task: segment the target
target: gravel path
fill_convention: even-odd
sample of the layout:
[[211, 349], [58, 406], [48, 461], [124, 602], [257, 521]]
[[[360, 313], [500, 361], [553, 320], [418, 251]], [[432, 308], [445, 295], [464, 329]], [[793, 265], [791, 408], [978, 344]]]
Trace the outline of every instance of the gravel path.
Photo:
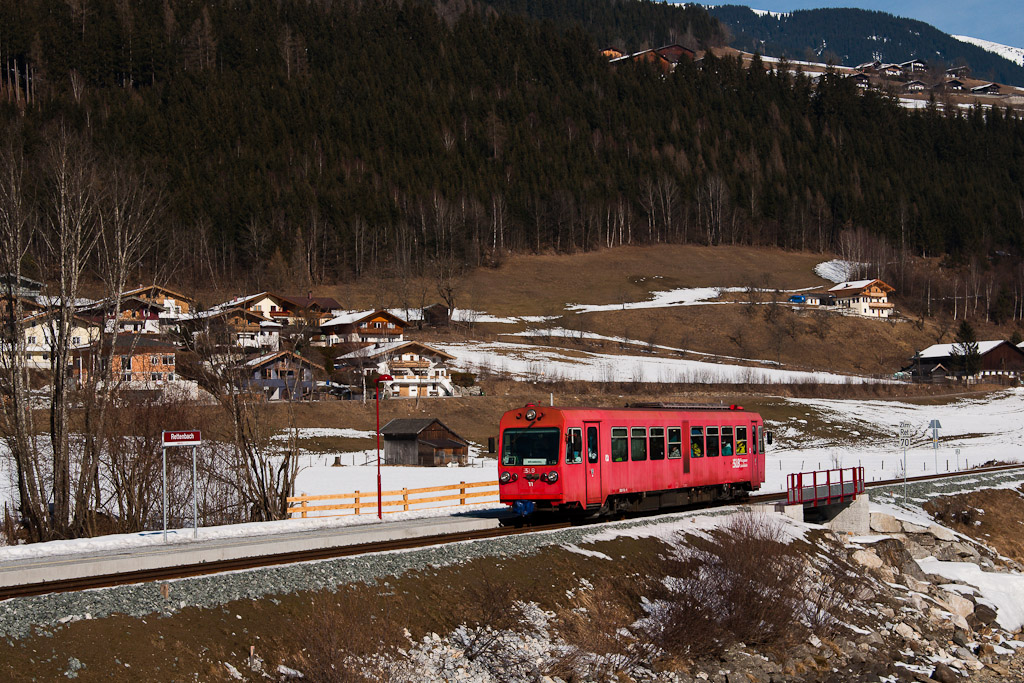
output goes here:
[[728, 514], [736, 509], [729, 507], [710, 511], [679, 513], [641, 519], [436, 546], [422, 549], [371, 554], [182, 579], [172, 581], [169, 599], [160, 592], [164, 583], [147, 583], [77, 592], [11, 599], [0, 603], [0, 638], [15, 639], [30, 635], [33, 625], [43, 630], [71, 620], [99, 618], [115, 614], [143, 617], [155, 614], [168, 615], [186, 607], [211, 608], [239, 599], [261, 599], [294, 592], [323, 590], [350, 583], [361, 582], [369, 584], [410, 571], [453, 565], [481, 557], [507, 557], [533, 554], [548, 546], [587, 543], [591, 536], [613, 528], [624, 529], [661, 524], [676, 518]]

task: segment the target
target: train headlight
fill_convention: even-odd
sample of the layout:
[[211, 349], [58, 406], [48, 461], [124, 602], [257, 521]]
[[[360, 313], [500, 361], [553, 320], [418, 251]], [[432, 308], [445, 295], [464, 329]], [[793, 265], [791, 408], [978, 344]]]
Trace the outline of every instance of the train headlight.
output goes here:
[[502, 484], [506, 484], [512, 481], [512, 477], [510, 471], [505, 471], [500, 474], [499, 481]]
[[554, 484], [558, 479], [558, 471], [552, 471], [542, 476], [542, 479], [548, 483]]
[[530, 421], [536, 420], [537, 414], [536, 409], [532, 409], [527, 410], [525, 414], [525, 418]]

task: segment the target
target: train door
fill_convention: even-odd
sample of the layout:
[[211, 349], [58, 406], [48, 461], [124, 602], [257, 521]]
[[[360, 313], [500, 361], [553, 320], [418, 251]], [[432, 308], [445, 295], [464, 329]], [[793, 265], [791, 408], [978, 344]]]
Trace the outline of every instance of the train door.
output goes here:
[[600, 422], [584, 422], [587, 458], [586, 467], [586, 505], [598, 505], [603, 503], [602, 476], [602, 464], [600, 460]]
[[[691, 451], [688, 443], [686, 443], [684, 439], [680, 439], [684, 442], [682, 443], [683, 465], [683, 475], [690, 475], [691, 459]], [[690, 434], [689, 422], [684, 422], [682, 426], [682, 434], [684, 437]]]

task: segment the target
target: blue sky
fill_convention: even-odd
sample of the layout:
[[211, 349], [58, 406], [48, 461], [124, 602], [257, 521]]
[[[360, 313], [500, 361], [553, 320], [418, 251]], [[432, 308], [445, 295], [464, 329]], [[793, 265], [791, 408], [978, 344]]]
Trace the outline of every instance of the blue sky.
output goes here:
[[898, 3], [875, 0], [816, 0], [812, 1], [802, 0], [720, 0], [720, 4], [746, 4], [752, 8], [783, 12], [798, 9], [810, 9], [824, 7], [854, 7], [885, 12], [924, 21], [947, 33], [971, 36], [1017, 47], [1024, 47], [1024, 2], [1020, 0], [904, 0]]

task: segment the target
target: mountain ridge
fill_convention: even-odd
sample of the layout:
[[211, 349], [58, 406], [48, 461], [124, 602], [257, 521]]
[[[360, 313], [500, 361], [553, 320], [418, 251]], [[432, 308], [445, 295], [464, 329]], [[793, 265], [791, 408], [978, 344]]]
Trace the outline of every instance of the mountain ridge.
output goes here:
[[878, 11], [844, 8], [830, 8], [774, 13], [739, 5], [707, 6], [709, 13], [723, 23], [733, 34], [731, 46], [768, 55], [831, 62], [850, 66], [874, 60], [899, 63], [917, 58], [936, 66], [968, 65], [978, 78], [1019, 86], [1024, 85], [1024, 65], [995, 48], [996, 44], [978, 39], [961, 40], [924, 22]]

